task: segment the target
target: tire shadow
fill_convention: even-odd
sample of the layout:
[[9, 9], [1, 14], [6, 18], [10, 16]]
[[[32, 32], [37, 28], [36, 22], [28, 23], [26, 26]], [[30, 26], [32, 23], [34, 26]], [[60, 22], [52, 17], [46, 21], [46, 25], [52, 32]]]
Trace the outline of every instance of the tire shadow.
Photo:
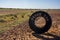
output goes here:
[[[46, 33], [42, 34], [33, 33], [31, 34], [37, 38], [45, 40], [60, 40], [60, 36], [55, 35], [50, 33]], [[45, 37], [41, 35], [43, 35], [50, 36], [54, 38]]]

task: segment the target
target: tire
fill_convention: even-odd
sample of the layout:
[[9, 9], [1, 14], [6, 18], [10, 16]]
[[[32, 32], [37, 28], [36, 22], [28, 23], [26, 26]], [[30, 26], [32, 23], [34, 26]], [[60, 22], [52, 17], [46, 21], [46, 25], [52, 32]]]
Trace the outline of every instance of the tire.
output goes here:
[[[34, 13], [30, 16], [29, 21], [29, 25], [32, 30], [36, 33], [37, 33], [41, 34], [47, 32], [50, 28], [52, 24], [52, 20], [49, 14], [43, 11], [38, 11]], [[40, 28], [38, 28], [35, 24], [35, 19], [38, 17], [41, 16], [45, 19], [46, 23], [44, 27]]]

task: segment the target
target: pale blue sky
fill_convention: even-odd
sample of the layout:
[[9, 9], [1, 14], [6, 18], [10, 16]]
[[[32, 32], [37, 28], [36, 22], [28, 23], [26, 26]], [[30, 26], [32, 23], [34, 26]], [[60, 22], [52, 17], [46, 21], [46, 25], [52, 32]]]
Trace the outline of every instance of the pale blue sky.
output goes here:
[[0, 0], [0, 7], [7, 8], [26, 8], [31, 9], [29, 8], [38, 9], [60, 9], [60, 0]]

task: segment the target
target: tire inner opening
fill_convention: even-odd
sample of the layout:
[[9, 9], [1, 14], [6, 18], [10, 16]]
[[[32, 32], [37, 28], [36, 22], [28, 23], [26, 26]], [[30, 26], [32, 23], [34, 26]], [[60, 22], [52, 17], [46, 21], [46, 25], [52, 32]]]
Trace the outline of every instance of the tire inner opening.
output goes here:
[[35, 25], [40, 28], [44, 27], [46, 23], [46, 20], [42, 17], [37, 17], [35, 20]]

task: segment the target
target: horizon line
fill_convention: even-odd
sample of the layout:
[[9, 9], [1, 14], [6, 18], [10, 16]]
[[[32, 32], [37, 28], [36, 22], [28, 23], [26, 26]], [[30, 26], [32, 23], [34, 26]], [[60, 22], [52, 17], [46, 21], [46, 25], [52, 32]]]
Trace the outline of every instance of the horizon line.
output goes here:
[[60, 9], [60, 8], [23, 8], [13, 7], [15, 8], [11, 7], [0, 7], [1, 8], [7, 8], [11, 9], [9, 8], [16, 9]]

